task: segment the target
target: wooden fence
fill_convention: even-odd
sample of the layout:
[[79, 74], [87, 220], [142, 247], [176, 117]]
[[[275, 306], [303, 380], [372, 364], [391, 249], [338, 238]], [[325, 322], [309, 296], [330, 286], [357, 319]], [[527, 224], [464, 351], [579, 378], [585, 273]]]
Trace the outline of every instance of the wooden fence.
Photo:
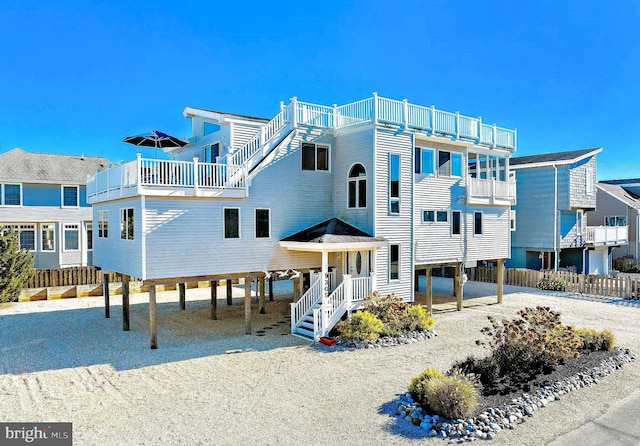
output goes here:
[[[25, 284], [25, 288], [39, 288], [61, 286], [88, 285], [95, 284], [100, 284], [104, 282], [103, 272], [94, 267], [72, 267], [61, 269], [34, 269], [33, 277]], [[109, 273], [109, 282], [118, 282], [120, 279], [120, 275], [116, 273]]]
[[[640, 290], [640, 280], [631, 278], [627, 276], [611, 277], [579, 274], [568, 272], [540, 271], [525, 269], [505, 269], [504, 284], [515, 286], [536, 288], [541, 281], [558, 281], [563, 291], [630, 299], [638, 299]], [[466, 270], [469, 280], [482, 282], [497, 283], [497, 267], [478, 267]]]

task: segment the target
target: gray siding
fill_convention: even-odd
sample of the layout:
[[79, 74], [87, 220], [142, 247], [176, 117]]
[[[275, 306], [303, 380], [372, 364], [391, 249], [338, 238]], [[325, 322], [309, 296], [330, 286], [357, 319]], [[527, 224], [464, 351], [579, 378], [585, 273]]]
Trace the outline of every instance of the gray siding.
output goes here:
[[516, 214], [516, 231], [512, 232], [512, 248], [530, 248], [536, 250], [552, 250], [554, 238], [554, 167], [548, 167], [531, 169], [521, 169], [516, 171], [517, 191], [517, 203], [514, 207]]
[[637, 231], [638, 225], [638, 210], [621, 201], [607, 192], [597, 188], [596, 196], [597, 204], [595, 211], [586, 212], [588, 226], [601, 226], [605, 224], [605, 217], [610, 216], [625, 216], [627, 220], [628, 230], [629, 244], [614, 249], [612, 253], [614, 258], [625, 256], [632, 256], [638, 260], [636, 257], [636, 246], [638, 243]]
[[[569, 196], [571, 208], [596, 208], [596, 157], [593, 156], [588, 159], [571, 166], [570, 175], [570, 189]], [[590, 189], [586, 190], [588, 175], [591, 176]]]
[[[377, 286], [382, 294], [393, 293], [405, 299], [411, 299], [413, 295], [413, 258], [412, 221], [413, 211], [412, 207], [413, 163], [413, 134], [406, 133], [377, 128], [375, 135], [375, 201], [376, 205], [375, 222], [375, 236], [384, 237], [392, 244], [400, 244], [400, 281], [389, 281], [389, 247], [382, 248], [377, 251], [376, 258]], [[391, 153], [400, 155], [400, 213], [396, 215], [389, 214], [389, 157]]]

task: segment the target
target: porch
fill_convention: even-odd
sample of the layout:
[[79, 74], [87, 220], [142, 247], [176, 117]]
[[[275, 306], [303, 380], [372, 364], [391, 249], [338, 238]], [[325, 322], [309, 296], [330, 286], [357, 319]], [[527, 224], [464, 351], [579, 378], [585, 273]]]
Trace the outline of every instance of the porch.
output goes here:
[[628, 226], [587, 226], [584, 235], [584, 242], [586, 245], [599, 246], [609, 246], [624, 245], [628, 244]]

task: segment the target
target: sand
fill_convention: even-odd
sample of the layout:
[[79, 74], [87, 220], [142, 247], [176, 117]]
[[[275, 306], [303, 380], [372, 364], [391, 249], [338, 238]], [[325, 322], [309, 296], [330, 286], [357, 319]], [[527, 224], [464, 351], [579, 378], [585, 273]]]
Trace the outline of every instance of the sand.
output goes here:
[[[223, 298], [218, 304], [219, 321], [209, 320], [209, 289], [187, 289], [187, 310], [180, 312], [177, 291], [158, 293], [158, 350], [149, 350], [147, 294], [131, 295], [131, 332], [122, 332], [121, 297], [112, 295], [111, 319], [105, 319], [102, 297], [6, 304], [0, 306], [0, 422], [73, 422], [74, 445], [233, 445], [308, 444], [343, 445], [443, 444], [441, 439], [425, 439], [425, 433], [392, 415], [397, 393], [405, 391], [411, 377], [428, 365], [447, 370], [453, 361], [484, 352], [474, 343], [489, 314], [509, 318], [525, 306], [545, 305], [562, 312], [564, 322], [613, 331], [619, 344], [640, 353], [640, 303], [508, 287], [502, 305], [495, 304], [495, 286], [470, 282], [465, 286], [466, 308], [459, 313], [445, 303], [434, 313], [438, 338], [410, 345], [380, 349], [341, 351], [310, 343], [290, 335], [287, 288], [281, 289], [275, 302], [268, 302], [266, 315], [258, 314], [257, 303], [253, 305], [253, 335], [244, 335], [244, 308], [240, 297], [228, 308]], [[602, 414], [617, 401], [636, 391], [640, 382], [640, 361], [627, 365], [592, 388], [581, 389], [539, 411], [524, 424], [511, 431], [501, 431], [491, 445], [544, 444]], [[446, 295], [452, 287], [447, 279], [434, 278], [434, 285]]]

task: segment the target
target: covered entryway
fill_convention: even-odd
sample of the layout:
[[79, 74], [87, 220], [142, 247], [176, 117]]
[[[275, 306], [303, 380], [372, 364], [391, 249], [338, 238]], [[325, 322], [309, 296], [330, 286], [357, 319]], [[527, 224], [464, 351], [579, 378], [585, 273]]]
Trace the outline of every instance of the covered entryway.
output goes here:
[[[311, 277], [310, 289], [296, 302], [291, 304], [291, 323], [292, 333], [310, 340], [316, 340], [326, 335], [345, 313], [349, 312], [373, 291], [377, 289], [376, 282], [374, 252], [379, 248], [387, 245], [386, 239], [374, 237], [336, 217], [292, 235], [280, 241], [280, 246], [289, 250], [321, 253], [321, 270]], [[342, 259], [341, 276], [337, 278], [337, 286], [331, 293], [329, 289], [329, 253], [338, 253]]]

